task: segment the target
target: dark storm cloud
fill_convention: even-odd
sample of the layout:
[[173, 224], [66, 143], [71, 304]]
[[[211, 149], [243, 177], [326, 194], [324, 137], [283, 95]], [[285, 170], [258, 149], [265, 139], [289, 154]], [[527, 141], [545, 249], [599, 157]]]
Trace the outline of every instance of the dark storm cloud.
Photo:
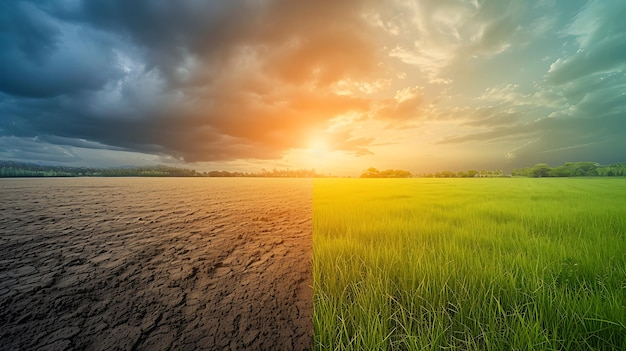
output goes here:
[[118, 68], [110, 64], [113, 57], [110, 48], [115, 42], [107, 36], [92, 30], [61, 22], [35, 3], [25, 2], [3, 2], [0, 6], [0, 45], [4, 48], [0, 52], [0, 90], [8, 94], [27, 97], [51, 97], [63, 94], [76, 93], [100, 88], [110, 80], [117, 79], [121, 76]]
[[171, 155], [187, 161], [209, 161], [245, 158], [279, 158], [289, 148], [303, 146], [304, 135], [342, 113], [367, 110], [371, 102], [363, 99], [337, 95], [330, 87], [341, 79], [360, 79], [372, 75], [378, 62], [374, 33], [361, 15], [363, 2], [307, 1], [157, 1], [91, 0], [87, 1], [26, 1], [6, 2], [0, 5], [0, 111], [0, 135], [39, 138], [55, 144]]
[[[622, 21], [626, 13], [626, 3], [620, 0], [574, 0], [565, 2], [481, 1], [398, 1], [239, 0], [227, 1], [169, 0], [29, 0], [0, 2], [0, 134], [2, 151], [13, 150], [2, 154], [34, 158], [38, 151], [43, 157], [53, 150], [64, 158], [127, 151], [151, 154], [142, 156], [189, 161], [220, 161], [240, 159], [279, 159], [292, 148], [307, 147], [316, 132], [329, 134], [328, 147], [349, 155], [371, 155], [373, 151], [407, 153], [406, 160], [415, 160], [421, 152], [452, 153], [455, 146], [481, 160], [490, 157], [496, 165], [509, 159], [513, 163], [576, 160], [586, 153], [620, 162], [624, 145], [626, 42]], [[401, 143], [416, 143], [424, 135], [423, 148], [402, 147]], [[21, 144], [29, 153], [19, 153]]]
[[76, 155], [67, 147], [59, 145], [54, 145], [42, 142], [37, 138], [25, 138], [9, 136], [10, 137], [0, 136], [0, 158], [20, 160], [25, 160], [54, 163], [63, 162], [71, 162], [80, 161], [80, 158]]

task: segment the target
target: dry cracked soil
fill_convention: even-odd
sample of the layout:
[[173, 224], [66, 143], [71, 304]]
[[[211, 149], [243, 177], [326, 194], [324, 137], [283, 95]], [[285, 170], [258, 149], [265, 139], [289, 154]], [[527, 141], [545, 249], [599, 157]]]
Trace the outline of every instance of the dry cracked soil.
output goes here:
[[312, 181], [302, 179], [110, 178], [74, 178], [70, 179], [1, 179], [0, 185], [0, 350], [308, 350], [312, 348], [312, 210], [311, 205]]

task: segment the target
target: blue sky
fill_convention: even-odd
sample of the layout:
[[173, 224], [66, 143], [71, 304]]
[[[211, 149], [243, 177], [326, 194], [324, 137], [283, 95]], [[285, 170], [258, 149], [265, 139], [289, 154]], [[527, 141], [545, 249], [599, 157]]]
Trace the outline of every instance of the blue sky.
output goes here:
[[448, 1], [295, 1], [279, 0], [239, 1], [178, 1], [67, 0], [61, 1], [10, 1], [0, 5], [0, 159], [91, 166], [145, 165], [162, 163], [206, 170], [216, 169], [257, 171], [262, 168], [314, 168], [325, 173], [356, 175], [368, 167], [407, 169], [416, 173], [442, 170], [509, 169], [545, 162], [554, 166], [567, 161], [593, 161], [605, 164], [626, 161], [626, 33], [622, 20], [626, 17], [626, 2], [614, 0], [592, 1]]

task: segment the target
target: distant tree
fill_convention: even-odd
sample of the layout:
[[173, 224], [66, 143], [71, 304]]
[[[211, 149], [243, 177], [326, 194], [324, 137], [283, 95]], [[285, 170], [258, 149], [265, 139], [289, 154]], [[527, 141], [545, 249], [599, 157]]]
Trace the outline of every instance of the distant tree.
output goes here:
[[532, 169], [532, 176], [537, 178], [541, 177], [545, 177], [549, 176], [551, 169], [547, 164], [536, 164]]
[[387, 170], [382, 171], [379, 173], [379, 177], [384, 178], [393, 178], [395, 173], [395, 170], [391, 169], [387, 169]]
[[470, 177], [476, 177], [476, 176], [478, 173], [478, 171], [474, 170], [468, 170], [467, 172], [467, 176]]
[[453, 178], [455, 177], [455, 173], [451, 171], [445, 170], [440, 173], [440, 176], [443, 178]]
[[408, 178], [412, 177], [412, 173], [406, 170], [393, 170], [393, 177], [396, 178]]
[[566, 166], [562, 165], [552, 169], [549, 173], [549, 176], [554, 177], [570, 177], [574, 174], [573, 173], [572, 169]]
[[599, 165], [597, 163], [589, 162], [575, 162], [577, 163], [572, 163], [576, 169], [575, 174], [575, 175], [584, 176], [598, 176], [597, 169]]
[[380, 173], [379, 170], [373, 167], [370, 167], [361, 174], [361, 178], [375, 178], [380, 177]]
[[528, 177], [532, 176], [532, 169], [529, 167], [524, 167], [526, 168], [514, 169], [512, 170], [511, 175], [514, 176], [519, 176]]

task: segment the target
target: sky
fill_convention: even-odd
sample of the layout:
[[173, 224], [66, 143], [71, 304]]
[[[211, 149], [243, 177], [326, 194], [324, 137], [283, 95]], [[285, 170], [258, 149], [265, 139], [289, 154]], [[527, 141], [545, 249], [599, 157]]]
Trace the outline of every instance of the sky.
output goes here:
[[74, 166], [104, 167], [165, 164], [201, 170], [258, 171], [262, 169], [313, 168], [323, 174], [358, 175], [368, 167], [404, 169], [414, 172], [511, 169], [545, 163], [555, 166], [570, 161], [591, 161], [607, 164], [626, 161], [626, 2], [622, 0], [411, 0], [301, 0], [135, 0], [45, 0], [37, 1], [2, 1], [0, 10], [0, 159]]

